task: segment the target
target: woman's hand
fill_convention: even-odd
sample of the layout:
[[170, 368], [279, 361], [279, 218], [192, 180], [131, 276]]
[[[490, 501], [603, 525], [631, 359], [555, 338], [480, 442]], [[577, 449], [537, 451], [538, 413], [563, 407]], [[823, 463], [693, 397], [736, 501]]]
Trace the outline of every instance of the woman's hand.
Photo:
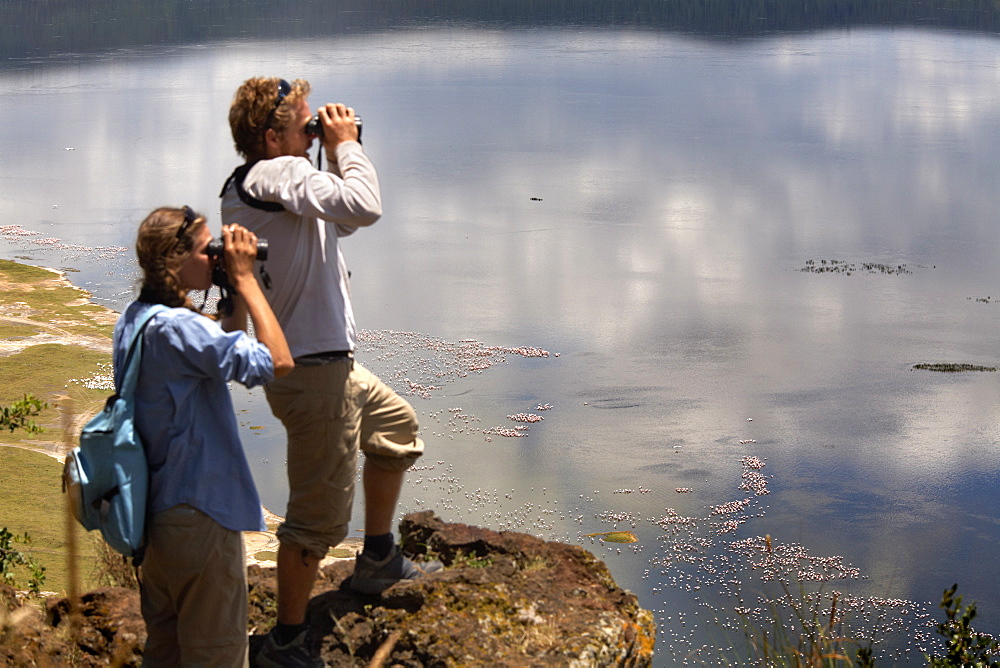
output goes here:
[[[225, 252], [225, 266], [230, 281], [236, 293], [238, 319], [242, 319], [243, 325], [234, 328], [244, 329], [247, 313], [253, 322], [256, 338], [270, 350], [275, 377], [281, 377], [291, 372], [294, 368], [294, 362], [282, 330], [253, 274], [253, 268], [257, 253], [258, 238], [253, 232], [240, 225], [223, 226], [222, 235]], [[230, 331], [235, 327], [226, 327]]]
[[225, 253], [224, 258], [226, 271], [234, 287], [239, 291], [238, 283], [248, 280], [255, 280], [253, 276], [253, 268], [257, 253], [257, 236], [245, 227], [238, 225], [231, 225], [222, 227], [222, 235]]

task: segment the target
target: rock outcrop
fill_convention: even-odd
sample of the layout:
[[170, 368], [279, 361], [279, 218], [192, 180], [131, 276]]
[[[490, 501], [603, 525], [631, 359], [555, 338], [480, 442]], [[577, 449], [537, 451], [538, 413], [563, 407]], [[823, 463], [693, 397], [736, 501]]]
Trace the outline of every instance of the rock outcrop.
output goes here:
[[[580, 546], [545, 541], [525, 534], [495, 531], [462, 524], [444, 523], [431, 512], [407, 515], [399, 526], [404, 549], [412, 555], [430, 554], [444, 562], [447, 568], [417, 581], [397, 583], [378, 596], [360, 596], [347, 589], [346, 581], [353, 569], [353, 559], [323, 567], [308, 610], [314, 638], [325, 661], [332, 666], [546, 666], [651, 666], [655, 636], [653, 614], [640, 608], [635, 596], [617, 586], [604, 563]], [[11, 665], [61, 665], [71, 658], [74, 665], [139, 665], [145, 636], [135, 591], [107, 589], [84, 595], [77, 629], [71, 627], [67, 599], [49, 600], [47, 618], [13, 620], [19, 610], [7, 613], [8, 624], [0, 630], [0, 659]], [[274, 622], [275, 578], [273, 568], [249, 567], [251, 655]]]

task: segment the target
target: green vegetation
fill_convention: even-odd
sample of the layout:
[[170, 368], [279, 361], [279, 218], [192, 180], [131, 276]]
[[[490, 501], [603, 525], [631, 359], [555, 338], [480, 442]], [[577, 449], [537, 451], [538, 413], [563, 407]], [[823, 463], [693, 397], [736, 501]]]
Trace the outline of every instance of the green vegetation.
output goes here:
[[[72, 379], [81, 377], [81, 369], [92, 369], [94, 373], [109, 362], [109, 354], [71, 345], [44, 344], [30, 347], [18, 353], [0, 358], [0, 378], [5, 379], [0, 389], [0, 405], [11, 406], [7, 410], [11, 420], [28, 417], [45, 431], [32, 429], [12, 434], [3, 429], [8, 423], [0, 421], [0, 445], [9, 444], [23, 445], [55, 451], [56, 445], [53, 441], [70, 445], [69, 440], [77, 438], [76, 434], [63, 434], [73, 416], [91, 416], [101, 409], [109, 394], [108, 390], [88, 388]], [[0, 517], [4, 509], [0, 505]]]
[[25, 324], [20, 324], [0, 323], [0, 339], [6, 340], [25, 339], [40, 333], [41, 329]]
[[[835, 592], [829, 595], [810, 595], [800, 591], [800, 596], [793, 596], [784, 582], [779, 580], [784, 596], [771, 601], [771, 625], [766, 629], [754, 627], [747, 613], [742, 613], [747, 652], [738, 662], [768, 666], [821, 667], [848, 666], [870, 667], [875, 665], [871, 642], [863, 643], [845, 636], [846, 613], [838, 609], [839, 594]], [[961, 596], [956, 596], [957, 584], [944, 591], [939, 608], [945, 610], [946, 620], [936, 625], [936, 632], [946, 640], [944, 655], [924, 655], [929, 666], [943, 668], [955, 666], [984, 667], [1000, 667], [1000, 642], [988, 634], [975, 631], [971, 624], [976, 615], [975, 602], [963, 609]], [[771, 550], [770, 536], [764, 549]]]
[[[5, 380], [0, 390], [0, 404], [9, 404], [18, 400], [28, 393], [44, 398], [59, 397], [62, 401], [69, 400], [82, 412], [89, 414], [98, 411], [109, 394], [107, 390], [93, 390], [71, 380], [87, 374], [86, 370], [98, 371], [101, 365], [110, 362], [110, 353], [96, 351], [76, 346], [52, 343], [32, 346], [18, 353], [5, 357], [0, 357], [0, 376]], [[46, 417], [53, 419], [52, 426], [59, 425], [54, 411], [41, 413], [44, 427]]]
[[43, 430], [30, 418], [37, 416], [41, 410], [48, 405], [32, 395], [26, 395], [20, 400], [15, 402], [10, 406], [0, 407], [0, 429], [7, 427], [12, 432], [21, 428], [29, 433], [39, 433]]
[[936, 631], [946, 639], [946, 654], [942, 656], [926, 656], [929, 665], [937, 667], [960, 666], [973, 666], [980, 667], [1000, 665], [995, 659], [1000, 657], [1000, 644], [990, 635], [976, 632], [972, 627], [971, 620], [977, 615], [975, 602], [963, 609], [961, 596], [955, 596], [958, 585], [956, 584], [944, 591], [940, 607], [946, 611], [946, 621], [936, 626]]
[[467, 552], [459, 550], [453, 558], [449, 566], [463, 566], [471, 568], [487, 568], [493, 564], [493, 558], [489, 556], [480, 556], [474, 552]]
[[[43, 402], [34, 414], [40, 427], [62, 429], [63, 414], [90, 414], [98, 411], [108, 394], [106, 390], [89, 389], [71, 380], [96, 372], [110, 361], [110, 354], [99, 349], [105, 346], [109, 350], [113, 319], [107, 310], [86, 300], [87, 293], [64, 282], [51, 270], [0, 260], [0, 304], [6, 316], [17, 320], [3, 322], [4, 332], [16, 333], [13, 339], [44, 331], [88, 346], [53, 343], [30, 346], [16, 353], [0, 357], [0, 376], [4, 381], [0, 389], [0, 405], [9, 405], [23, 400], [28, 396], [39, 397]], [[28, 434], [27, 441], [38, 440], [36, 432]], [[22, 320], [37, 321], [39, 326], [27, 324]]]
[[28, 320], [36, 321], [45, 326], [55, 326], [73, 335], [110, 339], [113, 327], [106, 317], [107, 310], [86, 300], [89, 293], [62, 280], [50, 270], [0, 259], [0, 283], [4, 283], [0, 295], [0, 303], [10, 312]]
[[16, 575], [19, 568], [28, 571], [27, 587], [33, 593], [38, 595], [45, 580], [45, 567], [41, 566], [31, 555], [20, 551], [17, 547], [18, 543], [29, 546], [32, 540], [26, 531], [21, 537], [12, 533], [4, 526], [0, 531], [0, 575], [5, 584], [17, 587], [18, 583]]
[[[52, 271], [42, 268], [30, 265], [7, 260], [0, 260], [0, 275], [6, 280], [17, 283], [35, 283], [49, 279], [53, 277]], [[11, 301], [5, 298], [4, 302]]]
[[[66, 560], [68, 551], [66, 527], [68, 523], [64, 497], [61, 486], [62, 465], [52, 457], [20, 448], [0, 447], [0, 516], [13, 535], [31, 534], [31, 556], [46, 569], [45, 585], [47, 590], [62, 593], [67, 591], [69, 581]], [[74, 521], [72, 524], [80, 554], [79, 569], [82, 587], [87, 588], [97, 584], [94, 578], [97, 556], [93, 541], [86, 538], [87, 533]]]
[[[2, 333], [17, 339], [43, 331], [73, 342], [80, 341], [92, 347], [56, 343], [31, 346], [0, 358], [0, 444], [27, 446], [54, 453], [69, 448], [75, 438], [73, 421], [98, 411], [109, 394], [107, 390], [89, 389], [74, 379], [95, 373], [108, 364], [113, 319], [107, 310], [86, 301], [86, 292], [67, 284], [50, 270], [0, 260], [0, 301], [5, 317]], [[64, 594], [69, 588], [68, 551], [71, 538], [79, 548], [78, 569], [82, 587], [97, 585], [98, 550], [93, 540], [88, 540], [83, 529], [69, 520], [62, 491], [62, 464], [50, 455], [13, 447], [0, 447], [0, 515], [10, 536], [3, 547], [7, 552], [6, 571], [19, 564], [17, 585], [32, 589], [42, 585], [33, 569], [44, 569], [44, 588]], [[30, 553], [22, 539], [30, 534]], [[23, 321], [37, 321], [37, 326]]]
[[638, 542], [638, 539], [633, 532], [627, 531], [611, 531], [613, 532], [608, 532], [584, 534], [584, 537], [598, 537], [602, 542], [623, 543], [633, 543]]
[[[334, 546], [328, 550], [327, 556], [337, 558], [352, 558], [355, 556], [355, 552], [351, 549], [338, 547]], [[275, 559], [276, 562], [276, 556]]]

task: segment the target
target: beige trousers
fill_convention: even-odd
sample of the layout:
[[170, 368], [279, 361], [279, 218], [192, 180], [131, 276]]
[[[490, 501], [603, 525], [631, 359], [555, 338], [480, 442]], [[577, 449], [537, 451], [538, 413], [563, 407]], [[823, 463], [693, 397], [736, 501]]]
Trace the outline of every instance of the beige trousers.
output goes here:
[[142, 665], [153, 667], [244, 667], [248, 665], [247, 606], [248, 598], [244, 544], [241, 532], [226, 529], [195, 508], [182, 504], [150, 517], [149, 543], [141, 569], [141, 607], [148, 634]]

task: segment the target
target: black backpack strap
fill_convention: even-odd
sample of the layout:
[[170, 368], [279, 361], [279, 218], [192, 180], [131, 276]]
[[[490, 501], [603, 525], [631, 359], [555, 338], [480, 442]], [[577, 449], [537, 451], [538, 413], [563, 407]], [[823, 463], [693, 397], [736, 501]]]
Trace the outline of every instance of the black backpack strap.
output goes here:
[[219, 196], [223, 197], [230, 184], [233, 184], [240, 199], [248, 206], [270, 212], [277, 212], [285, 210], [284, 206], [276, 202], [267, 202], [255, 198], [245, 191], [243, 183], [248, 172], [256, 162], [251, 162], [237, 167], [224, 184]]

